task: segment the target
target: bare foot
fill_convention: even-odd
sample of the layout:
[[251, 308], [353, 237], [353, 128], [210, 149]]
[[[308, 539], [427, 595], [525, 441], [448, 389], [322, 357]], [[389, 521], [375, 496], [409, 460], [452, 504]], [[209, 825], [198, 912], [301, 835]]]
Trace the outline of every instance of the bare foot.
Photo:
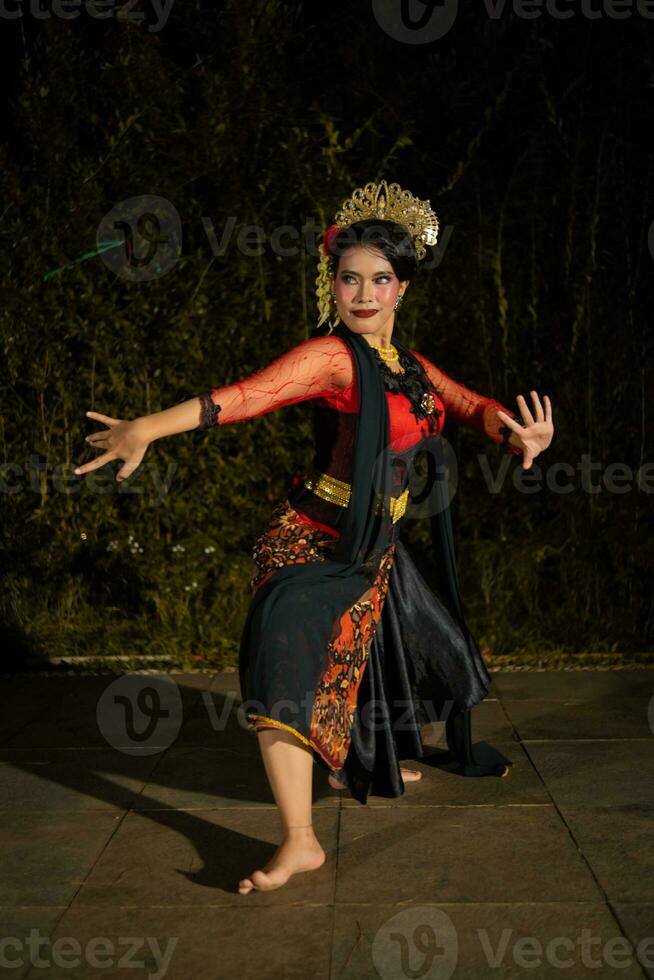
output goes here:
[[317, 869], [322, 866], [326, 858], [324, 851], [311, 829], [310, 834], [297, 835], [289, 832], [271, 859], [263, 869], [257, 870], [239, 882], [239, 893], [244, 895], [253, 890], [270, 891], [283, 886], [293, 874]]
[[[406, 782], [417, 781], [422, 778], [422, 772], [413, 770], [402, 768], [400, 770], [403, 781]], [[328, 777], [328, 782], [331, 787], [338, 790], [343, 790], [347, 788], [347, 784], [338, 780], [331, 774]]]

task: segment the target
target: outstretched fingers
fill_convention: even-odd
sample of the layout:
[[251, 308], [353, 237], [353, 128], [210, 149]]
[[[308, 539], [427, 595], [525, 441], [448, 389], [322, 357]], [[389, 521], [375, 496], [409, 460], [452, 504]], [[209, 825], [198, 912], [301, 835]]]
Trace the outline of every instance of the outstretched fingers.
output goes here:
[[516, 397], [522, 416], [526, 423], [530, 425], [534, 424], [534, 419], [530, 411], [525, 398], [521, 394]]
[[75, 468], [74, 473], [77, 475], [83, 475], [97, 469], [116, 458], [115, 452], [108, 452], [85, 464]]
[[517, 422], [510, 416], [506, 413], [500, 410], [497, 411], [497, 416], [501, 418], [506, 424], [510, 428], [515, 432], [522, 434], [524, 431], [524, 427]]
[[87, 417], [95, 419], [104, 423], [111, 427], [120, 423], [122, 420], [113, 418], [100, 413], [95, 412], [91, 411], [86, 412]]
[[[522, 417], [527, 425], [533, 425], [537, 422], [552, 422], [552, 409], [550, 396], [544, 395], [544, 409], [536, 390], [530, 392], [533, 401], [536, 418], [532, 415], [525, 398], [521, 394], [515, 397], [519, 406]], [[517, 433], [524, 432], [524, 426], [521, 425], [503, 411], [498, 411], [497, 414], [507, 426]]]
[[544, 421], [544, 413], [543, 408], [538, 395], [536, 391], [532, 390], [530, 393], [533, 401], [536, 416], [536, 420], [540, 422]]
[[[86, 417], [105, 424], [107, 428], [91, 433], [84, 440], [97, 450], [103, 450], [102, 454], [91, 461], [74, 468], [75, 475], [82, 475], [92, 472], [117, 459], [124, 459], [116, 450], [117, 441], [112, 429], [124, 421], [95, 411], [86, 411]], [[141, 453], [130, 459], [129, 464], [126, 463], [118, 473], [116, 479], [120, 481], [127, 478], [140, 463], [145, 452], [145, 448]]]

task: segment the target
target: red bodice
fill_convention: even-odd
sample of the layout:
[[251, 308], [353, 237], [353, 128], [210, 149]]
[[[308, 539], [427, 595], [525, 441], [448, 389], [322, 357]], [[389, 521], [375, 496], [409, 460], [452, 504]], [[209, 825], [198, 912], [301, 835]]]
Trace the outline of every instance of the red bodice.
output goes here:
[[[443, 427], [445, 408], [439, 396], [433, 392], [434, 403], [437, 411], [427, 415], [420, 420], [411, 410], [412, 406], [408, 396], [402, 392], [386, 390], [385, 395], [388, 402], [390, 446], [392, 451], [400, 453], [412, 447], [426, 436], [439, 434]], [[341, 392], [317, 398], [313, 404], [327, 406], [339, 412], [356, 414], [359, 410], [359, 394], [355, 379], [353, 379], [350, 385]]]
[[[215, 410], [215, 422], [220, 425], [253, 418], [290, 404], [312, 399], [315, 446], [313, 469], [349, 483], [359, 407], [359, 395], [353, 358], [349, 347], [337, 336], [327, 335], [306, 340], [243, 380], [211, 390], [210, 398]], [[398, 456], [396, 483], [398, 488], [403, 486], [404, 475], [401, 454], [410, 452], [423, 438], [441, 433], [446, 418], [476, 430], [497, 443], [502, 443], [508, 431], [496, 411], [501, 410], [513, 417], [518, 417], [495, 400], [481, 395], [452, 379], [421, 354], [411, 350], [400, 358], [404, 368], [402, 379], [380, 361], [389, 413], [390, 451]], [[342, 508], [319, 497], [306, 488], [300, 480], [295, 480], [289, 498], [296, 509], [304, 514], [309, 522], [323, 527], [335, 534]], [[431, 401], [423, 402], [428, 393]], [[521, 452], [509, 446], [510, 452]]]

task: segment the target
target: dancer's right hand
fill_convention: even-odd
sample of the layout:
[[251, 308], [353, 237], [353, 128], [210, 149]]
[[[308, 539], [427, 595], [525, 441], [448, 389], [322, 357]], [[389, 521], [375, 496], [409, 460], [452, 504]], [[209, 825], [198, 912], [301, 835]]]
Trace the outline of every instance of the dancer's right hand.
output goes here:
[[92, 471], [115, 459], [122, 459], [125, 463], [116, 474], [116, 480], [121, 481], [130, 476], [142, 461], [151, 439], [147, 438], [145, 419], [125, 420], [116, 419], [96, 412], [88, 411], [87, 416], [105, 424], [108, 427], [91, 434], [85, 438], [93, 447], [104, 450], [103, 454], [90, 462], [77, 467], [74, 472], [79, 475]]

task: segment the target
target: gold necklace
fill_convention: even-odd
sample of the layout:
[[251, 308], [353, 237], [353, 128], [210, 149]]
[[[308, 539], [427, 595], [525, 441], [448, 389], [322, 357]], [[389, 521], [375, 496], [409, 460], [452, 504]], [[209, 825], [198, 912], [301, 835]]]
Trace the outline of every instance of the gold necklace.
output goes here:
[[389, 347], [379, 347], [372, 345], [373, 349], [377, 352], [382, 360], [386, 362], [391, 362], [399, 359], [398, 351], [392, 343]]

